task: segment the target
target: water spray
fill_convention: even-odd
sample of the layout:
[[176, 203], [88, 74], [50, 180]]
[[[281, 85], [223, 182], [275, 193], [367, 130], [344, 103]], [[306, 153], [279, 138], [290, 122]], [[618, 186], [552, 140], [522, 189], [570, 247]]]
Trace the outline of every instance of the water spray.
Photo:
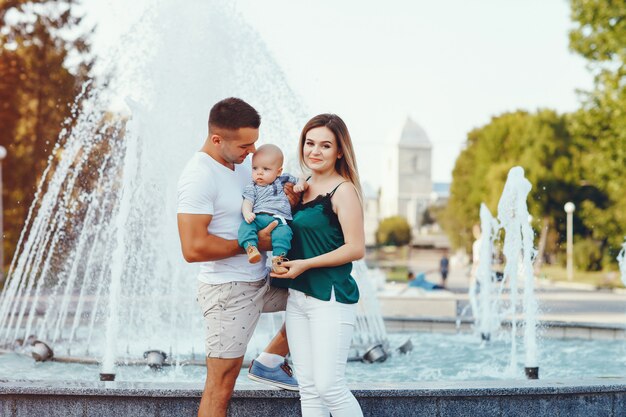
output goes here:
[[626, 239], [622, 246], [622, 248], [620, 252], [617, 257], [617, 259], [619, 266], [621, 274], [621, 279], [623, 284], [626, 286]]
[[[481, 204], [480, 211], [481, 227], [479, 259], [479, 263], [475, 270], [475, 281], [470, 292], [472, 311], [475, 320], [476, 326], [481, 336], [481, 340], [488, 342], [491, 340], [491, 334], [499, 328], [500, 322], [496, 309], [496, 304], [498, 295], [493, 284], [493, 277], [492, 268], [494, 243], [498, 233], [499, 227], [498, 221], [494, 218], [485, 204]], [[478, 298], [476, 288], [477, 284], [480, 288], [480, 293]]]
[[537, 324], [537, 304], [534, 292], [534, 276], [532, 264], [535, 254], [533, 243], [534, 234], [530, 225], [530, 216], [528, 212], [526, 200], [533, 185], [524, 177], [524, 170], [520, 167], [513, 167], [508, 174], [502, 195], [498, 205], [498, 217], [505, 232], [505, 239], [503, 251], [507, 261], [505, 268], [505, 276], [509, 279], [511, 306], [511, 332], [512, 350], [510, 368], [514, 369], [516, 363], [517, 301], [518, 288], [517, 283], [518, 272], [524, 277], [523, 313], [525, 322], [524, 329], [525, 364], [526, 374], [529, 379], [538, 379], [536, 330]]

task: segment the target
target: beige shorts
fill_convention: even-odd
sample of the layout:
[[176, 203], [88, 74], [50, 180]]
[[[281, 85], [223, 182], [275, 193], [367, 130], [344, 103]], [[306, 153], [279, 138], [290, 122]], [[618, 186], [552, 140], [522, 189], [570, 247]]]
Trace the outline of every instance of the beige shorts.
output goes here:
[[206, 339], [206, 351], [207, 357], [220, 358], [236, 358], [244, 356], [249, 341], [255, 329], [262, 312], [285, 311], [288, 293], [286, 289], [271, 287], [266, 279], [252, 282], [243, 282], [239, 281], [220, 284], [207, 284], [199, 281], [197, 299], [204, 316], [204, 320]]

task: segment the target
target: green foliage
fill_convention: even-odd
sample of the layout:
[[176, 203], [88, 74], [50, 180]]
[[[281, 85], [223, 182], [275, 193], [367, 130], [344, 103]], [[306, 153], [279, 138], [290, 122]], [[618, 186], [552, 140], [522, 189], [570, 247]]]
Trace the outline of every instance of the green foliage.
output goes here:
[[3, 161], [4, 232], [5, 265], [9, 263], [16, 246], [29, 207], [33, 199], [36, 188], [58, 136], [63, 128], [71, 126], [71, 106], [84, 80], [88, 78], [91, 65], [86, 38], [80, 36], [80, 19], [71, 12], [75, 1], [29, 0], [0, 1], [0, 144], [6, 148], [9, 156]]
[[410, 226], [405, 218], [401, 216], [391, 216], [393, 217], [386, 218], [381, 221], [376, 232], [376, 240], [378, 245], [387, 245], [400, 246], [409, 244], [411, 240], [411, 230]]
[[407, 282], [408, 278], [409, 268], [406, 266], [397, 265], [392, 267], [387, 271], [385, 271], [388, 282], [394, 281], [395, 282]]
[[595, 90], [585, 93], [582, 108], [571, 114], [559, 115], [549, 109], [531, 113], [519, 111], [494, 117], [489, 124], [476, 129], [468, 134], [467, 146], [456, 162], [448, 207], [440, 222], [449, 235], [453, 245], [469, 249], [472, 240], [471, 227], [479, 221], [478, 214], [480, 202], [485, 202], [494, 215], [507, 171], [514, 165], [522, 166], [533, 187], [529, 200], [529, 210], [533, 217], [548, 225], [546, 252], [554, 254], [560, 252], [559, 242], [564, 240], [565, 226], [563, 206], [566, 201], [573, 201], [577, 208], [574, 217], [574, 231], [578, 242], [578, 264], [583, 268], [612, 267], [626, 232], [626, 115], [626, 2], [622, 0], [571, 0], [571, 15], [574, 26], [570, 34], [570, 48], [585, 57], [595, 77]]
[[626, 160], [626, 2], [609, 0], [571, 0], [572, 17], [575, 27], [570, 33], [570, 47], [588, 60], [588, 64], [595, 76], [595, 89], [586, 94], [583, 107], [571, 116], [571, 130], [585, 150], [581, 155], [580, 164], [581, 174], [585, 184], [599, 191], [605, 198], [589, 199], [582, 204], [578, 213], [586, 228], [592, 231], [592, 237], [601, 243], [603, 250], [613, 262], [626, 233]]
[[[573, 282], [590, 284], [598, 288], [625, 288], [619, 277], [619, 273], [615, 272], [583, 271], [574, 268]], [[569, 281], [567, 274], [566, 268], [555, 265], [544, 265], [541, 269], [539, 276], [552, 281], [570, 282]]]
[[593, 239], [587, 238], [575, 242], [573, 256], [574, 264], [578, 270], [585, 271], [598, 271], [602, 269], [602, 257], [601, 244]]
[[597, 67], [611, 71], [609, 67], [626, 63], [626, 2], [622, 0], [571, 0], [571, 17], [575, 26], [570, 33], [570, 47], [590, 61]]
[[533, 185], [528, 201], [529, 211], [534, 218], [546, 219], [550, 228], [565, 233], [563, 205], [568, 201], [580, 202], [576, 199], [585, 197], [578, 194], [580, 180], [575, 165], [576, 158], [581, 151], [569, 132], [566, 118], [551, 110], [541, 110], [534, 114], [523, 111], [503, 114], [492, 118], [491, 122], [470, 132], [466, 148], [456, 161], [451, 188], [451, 194], [442, 225], [450, 237], [455, 247], [464, 247], [469, 250], [473, 241], [472, 226], [479, 223], [479, 209], [481, 202], [485, 203], [493, 214], [497, 216], [497, 206], [509, 170], [514, 166], [524, 167], [526, 176]]

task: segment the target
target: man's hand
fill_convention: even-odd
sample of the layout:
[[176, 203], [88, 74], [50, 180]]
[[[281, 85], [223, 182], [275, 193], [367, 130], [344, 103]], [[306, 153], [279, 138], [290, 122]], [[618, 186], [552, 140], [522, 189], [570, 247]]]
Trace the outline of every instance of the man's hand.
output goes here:
[[289, 200], [291, 207], [293, 208], [300, 202], [301, 198], [301, 192], [296, 192], [294, 189], [294, 184], [290, 183], [286, 183], [283, 188], [285, 193]]
[[276, 221], [271, 222], [268, 226], [258, 232], [258, 241], [259, 239], [258, 248], [261, 251], [268, 251], [272, 250], [271, 231], [278, 226], [278, 220], [274, 220]]

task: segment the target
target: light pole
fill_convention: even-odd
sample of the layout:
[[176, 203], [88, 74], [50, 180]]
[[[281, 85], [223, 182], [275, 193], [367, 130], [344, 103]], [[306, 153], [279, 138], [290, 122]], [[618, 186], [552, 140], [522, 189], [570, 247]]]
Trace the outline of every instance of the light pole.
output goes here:
[[6, 157], [7, 153], [6, 149], [2, 146], [0, 146], [0, 282], [4, 281], [4, 254], [3, 247], [4, 243], [3, 232], [3, 211], [2, 196], [3, 192], [2, 173], [2, 160]]
[[575, 210], [575, 206], [573, 202], [568, 202], [564, 205], [564, 209], [567, 214], [566, 239], [567, 269], [567, 279], [572, 282], [573, 278], [573, 213]]

